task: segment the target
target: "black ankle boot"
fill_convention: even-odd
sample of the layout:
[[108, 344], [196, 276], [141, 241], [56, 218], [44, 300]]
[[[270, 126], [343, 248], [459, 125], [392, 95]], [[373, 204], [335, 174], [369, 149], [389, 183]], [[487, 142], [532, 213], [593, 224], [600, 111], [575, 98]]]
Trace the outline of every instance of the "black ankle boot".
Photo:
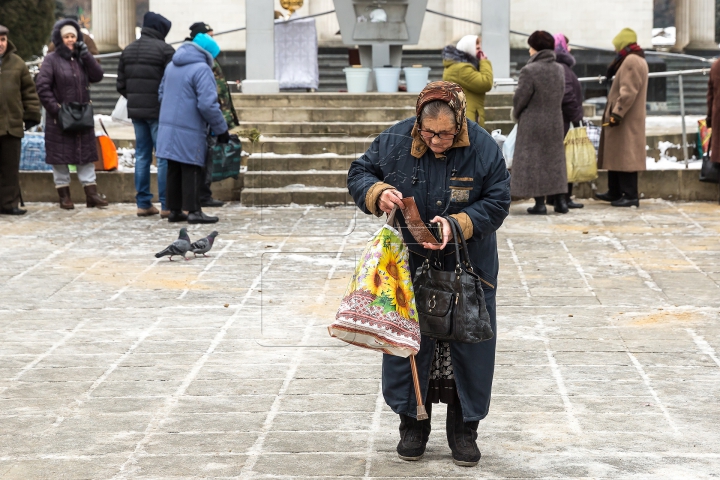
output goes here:
[[557, 194], [555, 200], [554, 211], [558, 213], [564, 214], [568, 213], [568, 207], [566, 195], [562, 194]]
[[188, 220], [188, 216], [181, 211], [171, 211], [168, 217], [168, 222], [184, 222]]
[[419, 421], [412, 417], [400, 414], [401, 423], [399, 428], [400, 432], [400, 440], [397, 446], [397, 452], [400, 459], [408, 461], [416, 461], [421, 459], [424, 454], [431, 428], [431, 416], [432, 404], [429, 403], [425, 405], [429, 419], [423, 421]]
[[528, 214], [544, 215], [547, 213], [547, 209], [545, 205], [545, 197], [535, 197], [536, 204], [534, 206], [527, 209]]
[[584, 207], [584, 204], [576, 202], [575, 202], [571, 199], [569, 193], [566, 197], [567, 205], [569, 209], [579, 209]]
[[482, 456], [476, 444], [477, 435], [478, 421], [468, 422], [463, 421], [462, 409], [459, 402], [454, 405], [448, 405], [447, 410], [446, 429], [448, 444], [452, 452], [453, 461], [456, 465], [469, 467], [476, 466]]
[[214, 223], [218, 222], [219, 218], [213, 216], [209, 216], [200, 210], [193, 212], [189, 212], [188, 217], [188, 224], [207, 224]]

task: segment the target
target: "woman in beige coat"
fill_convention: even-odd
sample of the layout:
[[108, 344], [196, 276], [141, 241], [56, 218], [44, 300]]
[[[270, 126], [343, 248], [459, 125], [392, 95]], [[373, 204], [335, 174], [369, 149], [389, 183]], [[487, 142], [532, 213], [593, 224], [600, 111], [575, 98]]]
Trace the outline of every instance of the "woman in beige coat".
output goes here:
[[643, 50], [636, 44], [637, 36], [633, 30], [625, 28], [612, 40], [618, 55], [609, 68], [607, 75], [609, 81], [614, 76], [603, 118], [603, 124], [598, 155], [598, 168], [608, 170], [608, 192], [596, 195], [598, 199], [611, 202], [611, 206], [622, 207], [639, 206], [638, 185], [638, 177], [637, 172], [646, 170], [646, 138], [645, 134], [646, 102], [648, 83], [648, 67]]

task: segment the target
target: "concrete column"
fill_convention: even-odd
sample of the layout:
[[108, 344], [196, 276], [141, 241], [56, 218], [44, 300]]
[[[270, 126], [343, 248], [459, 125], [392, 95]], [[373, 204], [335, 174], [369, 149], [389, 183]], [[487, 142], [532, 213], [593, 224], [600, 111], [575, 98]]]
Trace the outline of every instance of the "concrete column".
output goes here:
[[676, 0], [676, 43], [674, 47], [675, 51], [688, 50], [717, 50], [718, 46], [715, 40], [715, 0]]
[[482, 16], [482, 45], [484, 53], [492, 63], [494, 78], [509, 78], [510, 74], [510, 0], [482, 0], [481, 10]]
[[135, 31], [136, 25], [136, 0], [117, 0], [117, 12], [118, 34], [118, 41], [119, 47], [123, 49], [136, 39]]
[[112, 52], [120, 50], [118, 43], [118, 23], [117, 19], [118, 7], [118, 0], [92, 0], [92, 32], [100, 53]]
[[[449, 1], [446, 9], [448, 14], [461, 18], [481, 22], [481, 2], [477, 0], [454, 0], [450, 3]], [[480, 33], [481, 27], [477, 25], [467, 22], [462, 22], [454, 20], [449, 20], [451, 21], [453, 36], [448, 43], [455, 43], [461, 38], [466, 35], [474, 35]]]
[[274, 62], [274, 0], [246, 0], [246, 78], [242, 83], [242, 92], [249, 94], [270, 94], [279, 92], [279, 82], [275, 79]]

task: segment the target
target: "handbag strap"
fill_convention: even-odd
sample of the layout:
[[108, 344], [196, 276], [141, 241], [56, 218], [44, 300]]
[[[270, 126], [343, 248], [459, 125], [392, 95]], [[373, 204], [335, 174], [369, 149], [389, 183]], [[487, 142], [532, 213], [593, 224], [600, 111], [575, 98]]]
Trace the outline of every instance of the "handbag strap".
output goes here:
[[474, 273], [473, 270], [472, 264], [470, 260], [468, 247], [460, 226], [458, 221], [454, 217], [448, 216], [447, 218], [449, 222], [454, 229], [457, 233], [455, 235], [456, 241], [455, 243], [457, 249], [458, 240], [459, 238], [459, 242], [462, 246], [463, 254], [463, 264], [468, 272]]
[[107, 131], [101, 118], [98, 118], [100, 124], [102, 128], [102, 129], [107, 137], [111, 137], [110, 136]]
[[394, 204], [392, 211], [388, 214], [386, 222], [387, 225], [389, 225], [393, 227], [396, 225], [397, 221], [396, 214], [397, 214], [398, 206]]

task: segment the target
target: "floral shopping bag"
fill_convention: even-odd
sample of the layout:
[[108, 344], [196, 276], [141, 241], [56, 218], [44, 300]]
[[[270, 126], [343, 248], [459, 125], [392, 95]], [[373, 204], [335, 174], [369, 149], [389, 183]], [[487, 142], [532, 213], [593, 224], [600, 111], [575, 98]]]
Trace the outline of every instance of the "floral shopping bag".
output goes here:
[[[388, 354], [404, 357], [415, 355], [420, 349], [420, 330], [409, 266], [409, 253], [400, 233], [389, 224], [385, 224], [368, 243], [364, 250], [336, 315], [336, 320], [328, 328], [330, 335], [357, 346], [381, 351]], [[391, 214], [387, 222], [392, 223], [395, 216]]]

